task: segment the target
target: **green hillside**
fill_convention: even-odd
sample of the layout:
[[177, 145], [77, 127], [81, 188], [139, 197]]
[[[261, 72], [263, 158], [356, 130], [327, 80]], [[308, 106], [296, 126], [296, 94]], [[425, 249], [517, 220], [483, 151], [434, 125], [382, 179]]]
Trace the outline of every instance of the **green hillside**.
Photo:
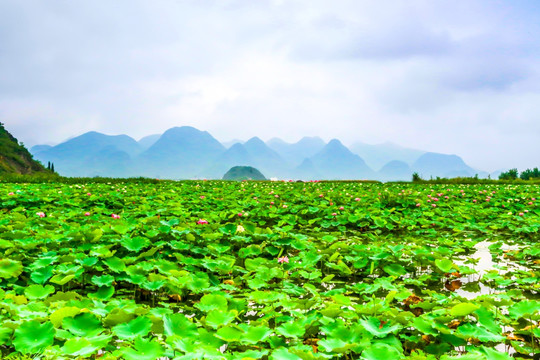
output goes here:
[[0, 123], [0, 175], [5, 174], [23, 174], [46, 173], [48, 172], [39, 162], [35, 161], [30, 153], [23, 145], [19, 144], [18, 140], [7, 131], [2, 123]]
[[258, 170], [252, 167], [248, 166], [236, 166], [232, 168], [223, 176], [223, 180], [234, 180], [238, 181], [245, 180], [266, 180], [265, 176]]

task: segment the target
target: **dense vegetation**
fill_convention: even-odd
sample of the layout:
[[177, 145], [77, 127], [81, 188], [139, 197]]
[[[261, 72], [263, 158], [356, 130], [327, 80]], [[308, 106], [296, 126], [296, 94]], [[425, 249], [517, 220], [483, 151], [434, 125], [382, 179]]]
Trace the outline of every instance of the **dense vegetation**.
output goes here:
[[525, 180], [540, 179], [540, 170], [536, 167], [532, 169], [527, 169], [519, 173], [517, 169], [515, 168], [509, 170], [500, 174], [498, 179], [505, 180], [514, 180], [519, 178], [520, 179]]
[[263, 174], [258, 170], [250, 166], [235, 166], [228, 170], [224, 175], [222, 180], [232, 180], [236, 181], [247, 180], [267, 180]]
[[419, 184], [456, 184], [454, 185], [466, 184], [470, 185], [475, 184], [513, 184], [517, 185], [522, 184], [528, 184], [532, 185], [536, 184], [540, 184], [540, 177], [536, 176], [531, 176], [531, 174], [535, 174], [536, 168], [533, 170], [528, 169], [519, 174], [517, 169], [511, 169], [505, 173], [501, 173], [499, 179], [483, 178], [479, 178], [477, 175], [473, 177], [464, 177], [442, 178], [438, 177], [427, 180], [420, 177], [419, 173], [412, 173], [412, 182]]
[[51, 169], [47, 170], [37, 161], [33, 160], [32, 156], [24, 146], [5, 129], [3, 124], [0, 122], [0, 175], [9, 174], [19, 174], [54, 173]]
[[42, 359], [115, 358], [154, 360], [164, 355], [172, 359], [331, 359], [456, 359], [510, 359], [510, 353], [531, 359], [539, 350], [540, 302], [538, 298], [540, 269], [539, 214], [540, 188], [536, 185], [500, 185], [390, 184], [339, 182], [284, 183], [280, 182], [224, 182], [110, 181], [95, 182], [26, 184], [1, 182], [0, 253], [0, 350], [2, 358], [38, 357]]

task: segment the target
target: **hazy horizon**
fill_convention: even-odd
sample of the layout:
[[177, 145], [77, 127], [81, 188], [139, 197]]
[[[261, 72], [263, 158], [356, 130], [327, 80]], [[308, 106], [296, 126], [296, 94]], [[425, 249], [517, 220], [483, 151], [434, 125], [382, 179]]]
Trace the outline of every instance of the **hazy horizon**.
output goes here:
[[292, 143], [305, 136], [318, 136], [327, 141], [335, 137], [347, 145], [358, 141], [369, 144], [391, 142], [406, 147], [461, 156], [472, 167], [487, 171], [516, 167], [522, 169], [540, 166], [540, 43], [539, 4], [534, 1], [495, 2], [484, 0], [456, 2], [418, 0], [381, 2], [341, 0], [330, 3], [322, 0], [260, 1], [126, 1], [30, 1], [5, 0], [0, 3], [0, 120], [19, 140], [29, 145], [54, 144], [92, 130], [111, 135], [125, 134], [137, 139], [185, 124], [210, 133], [221, 142], [258, 136], [265, 141], [277, 137]]

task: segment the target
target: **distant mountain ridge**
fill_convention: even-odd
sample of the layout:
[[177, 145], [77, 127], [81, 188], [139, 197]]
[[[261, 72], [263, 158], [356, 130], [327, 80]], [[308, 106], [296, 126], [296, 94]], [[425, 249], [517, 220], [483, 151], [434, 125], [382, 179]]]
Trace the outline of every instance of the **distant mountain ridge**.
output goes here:
[[364, 159], [368, 165], [374, 169], [381, 169], [391, 161], [398, 160], [406, 163], [410, 165], [417, 159], [426, 152], [421, 150], [406, 148], [390, 142], [374, 145], [357, 142], [350, 146], [351, 151]]
[[324, 148], [312, 157], [310, 158], [318, 171], [321, 173], [324, 179], [336, 180], [357, 179], [372, 179], [376, 178], [376, 174], [372, 169], [368, 167], [364, 160], [356, 154], [354, 154], [337, 139], [332, 139]]
[[119, 177], [140, 176], [176, 179], [219, 179], [230, 169], [236, 166], [250, 166], [258, 169], [270, 178], [310, 180], [308, 179], [368, 179], [388, 181], [395, 180], [410, 180], [413, 172], [417, 172], [424, 177], [472, 176], [479, 172], [471, 168], [458, 155], [447, 155], [406, 148], [390, 143], [375, 145], [356, 143], [348, 148], [335, 138], [326, 143], [320, 137], [305, 137], [294, 143], [289, 143], [277, 138], [265, 142], [256, 136], [244, 142], [240, 141], [221, 143], [209, 133], [189, 126], [170, 128], [162, 134], [149, 135], [137, 141], [126, 135], [114, 136], [91, 132], [75, 137], [55, 146], [41, 145], [34, 146], [31, 151], [37, 159], [44, 163], [51, 161], [55, 163], [55, 169], [63, 176], [104, 176]]
[[474, 176], [477, 171], [468, 166], [458, 155], [450, 155], [427, 152], [418, 158], [413, 164], [413, 168], [420, 176], [425, 178], [434, 177], [461, 177]]

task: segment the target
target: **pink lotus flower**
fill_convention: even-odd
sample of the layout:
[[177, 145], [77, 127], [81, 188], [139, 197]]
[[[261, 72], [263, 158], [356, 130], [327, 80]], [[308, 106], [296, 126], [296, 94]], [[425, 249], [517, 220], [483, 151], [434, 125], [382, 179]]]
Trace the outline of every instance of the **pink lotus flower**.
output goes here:
[[113, 219], [120, 219], [121, 217], [122, 216], [113, 213], [111, 216]]
[[437, 207], [437, 205], [436, 204], [432, 204], [432, 207]]
[[11, 192], [7, 195], [11, 196], [16, 195], [12, 192]]
[[83, 215], [85, 216], [89, 216], [92, 214], [89, 212], [87, 212]]
[[274, 205], [274, 201], [271, 201], [270, 204], [273, 205]]
[[319, 197], [322, 198], [323, 196], [323, 194], [320, 194]]
[[417, 202], [416, 207], [420, 207], [421, 205], [422, 204], [418, 203]]
[[288, 206], [287, 205], [283, 205], [283, 208], [287, 208]]
[[524, 216], [524, 214], [525, 213], [521, 212], [517, 215], [522, 216]]
[[197, 224], [201, 225], [204, 224], [208, 224], [208, 221], [204, 219], [199, 219], [197, 222]]
[[287, 256], [283, 256], [283, 257], [278, 258], [278, 263], [289, 263], [289, 258]]
[[529, 202], [528, 205], [533, 205], [533, 202]]
[[337, 216], [337, 213], [333, 212], [335, 213], [332, 213], [332, 216]]
[[240, 217], [244, 214], [241, 213], [236, 214]]
[[200, 199], [204, 199], [205, 197], [206, 196], [202, 195], [201, 194]]
[[473, 203], [476, 203], [478, 201], [475, 199], [473, 199]]
[[360, 201], [361, 199], [357, 197], [358, 198], [353, 199], [356, 201]]
[[38, 212], [35, 214], [41, 218], [45, 217], [46, 216], [45, 213], [41, 212]]
[[342, 206], [338, 209], [340, 210], [344, 210], [344, 207]]
[[85, 195], [89, 196], [93, 195], [89, 192]]

